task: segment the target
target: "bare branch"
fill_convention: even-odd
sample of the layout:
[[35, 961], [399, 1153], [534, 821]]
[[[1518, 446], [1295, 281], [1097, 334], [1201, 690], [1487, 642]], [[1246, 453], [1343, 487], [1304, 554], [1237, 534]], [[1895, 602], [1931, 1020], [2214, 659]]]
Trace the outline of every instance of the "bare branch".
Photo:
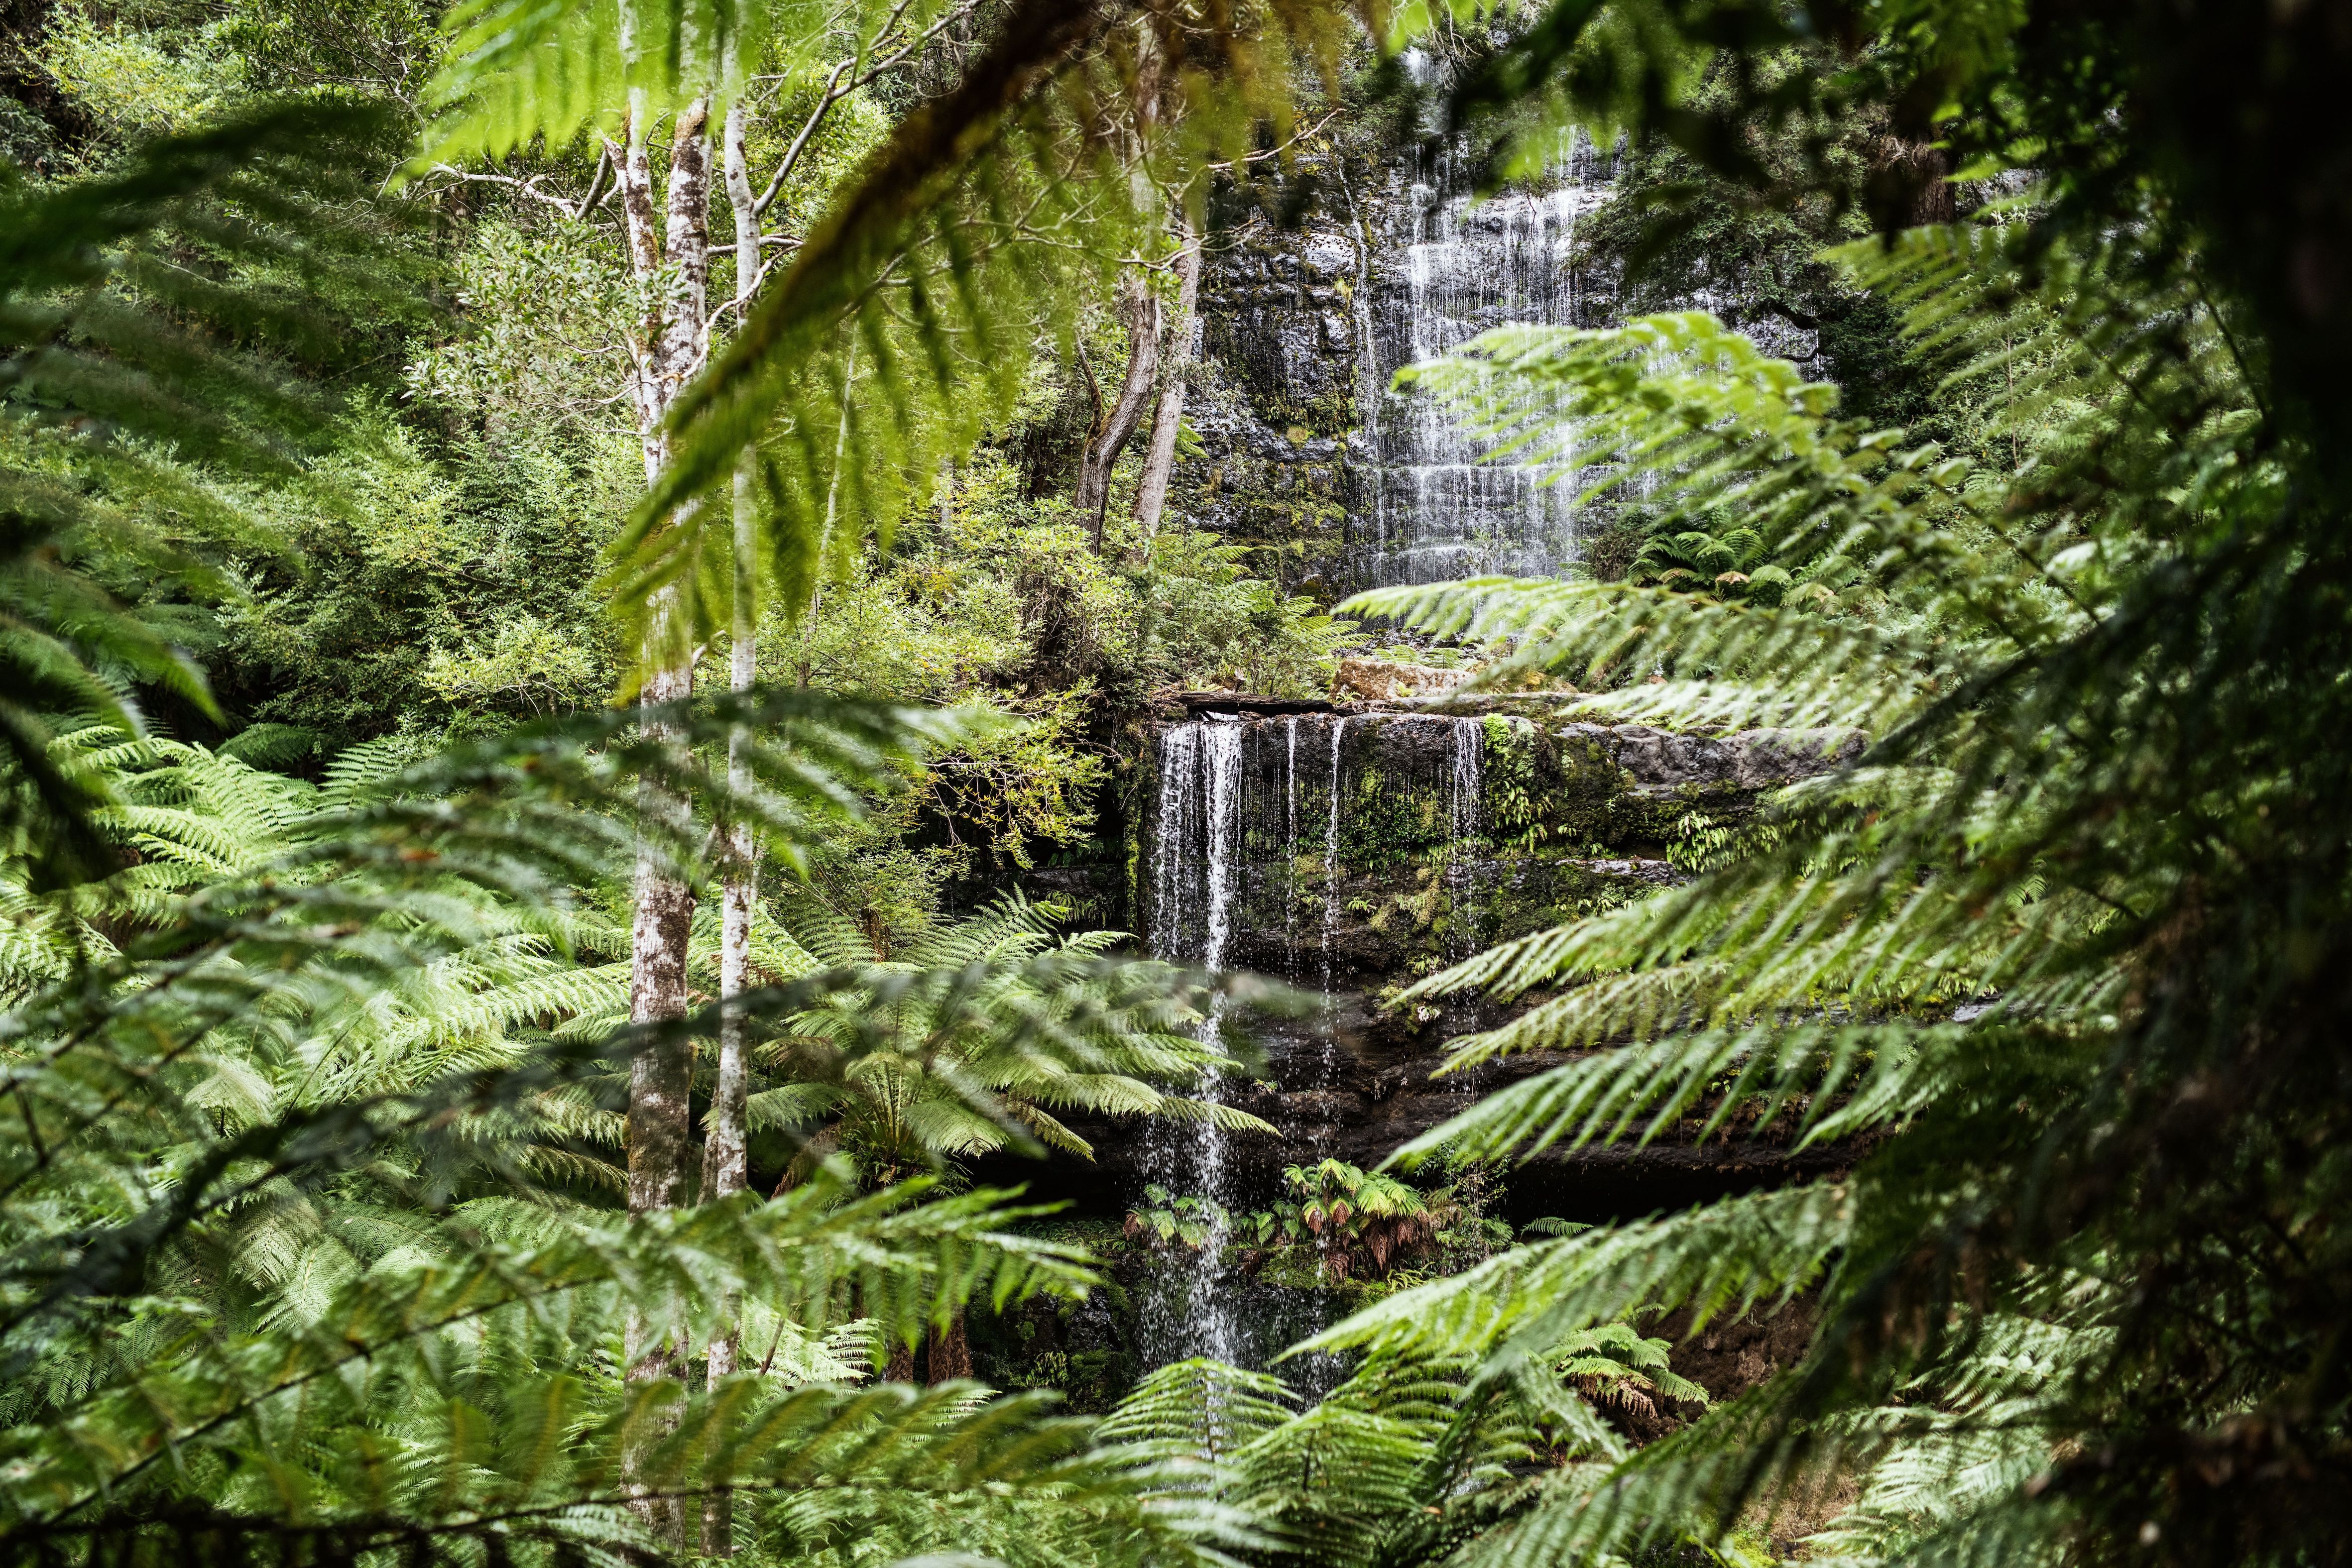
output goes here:
[[[920, 34], [845, 80], [845, 74], [858, 68], [866, 58], [865, 48], [838, 63], [828, 76], [824, 91], [783, 156], [765, 191], [754, 204], [754, 215], [763, 217], [781, 192], [814, 134], [837, 102], [912, 57], [954, 22], [972, 13], [978, 0], [961, 0]], [[878, 47], [896, 31], [912, 0], [899, 0], [874, 37], [872, 47]]]
[[[543, 173], [523, 178], [501, 174], [464, 171], [448, 164], [435, 164], [430, 172], [464, 183], [489, 183], [509, 188], [518, 194], [556, 208], [569, 216], [577, 217], [580, 214], [580, 204], [537, 188], [539, 183], [551, 177]], [[603, 166], [600, 161], [599, 174]]]

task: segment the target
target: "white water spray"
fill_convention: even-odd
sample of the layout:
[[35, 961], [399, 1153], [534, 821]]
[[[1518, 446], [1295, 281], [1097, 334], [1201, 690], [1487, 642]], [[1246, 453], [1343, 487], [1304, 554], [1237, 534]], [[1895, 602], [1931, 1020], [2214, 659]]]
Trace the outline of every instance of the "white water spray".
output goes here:
[[1483, 721], [1472, 717], [1452, 720], [1452, 768], [1449, 805], [1448, 880], [1453, 925], [1452, 943], [1465, 958], [1478, 947], [1476, 915], [1479, 806], [1483, 789]]
[[[1159, 833], [1154, 848], [1153, 883], [1158, 897], [1151, 946], [1156, 956], [1215, 973], [1226, 965], [1242, 849], [1243, 725], [1232, 722], [1197, 721], [1171, 727], [1161, 738]], [[1181, 1268], [1172, 1300], [1164, 1301], [1152, 1322], [1163, 1360], [1202, 1355], [1232, 1362], [1240, 1349], [1237, 1324], [1219, 1286], [1226, 1229], [1220, 1217]], [[1146, 1164], [1153, 1177], [1173, 1192], [1207, 1198], [1219, 1218], [1233, 1196], [1226, 1189], [1227, 1134], [1212, 1121], [1184, 1124], [1155, 1123], [1147, 1137]], [[1223, 1001], [1218, 998], [1198, 1027], [1200, 1040], [1214, 1051], [1221, 1045]], [[1223, 1076], [1212, 1068], [1198, 1089], [1200, 1098], [1215, 1101]]]
[[1286, 939], [1286, 969], [1291, 977], [1297, 976], [1297, 867], [1299, 844], [1298, 820], [1297, 742], [1298, 717], [1292, 714], [1285, 721], [1286, 767], [1286, 847], [1284, 885], [1284, 915]]
[[1336, 944], [1340, 893], [1339, 853], [1341, 810], [1341, 751], [1348, 718], [1335, 716], [1331, 725], [1328, 789], [1328, 808], [1325, 845], [1325, 890], [1321, 951], [1323, 988], [1328, 1007], [1331, 994], [1334, 972], [1333, 956]]
[[[1380, 322], [1361, 317], [1360, 424], [1373, 456], [1369, 477], [1374, 538], [1359, 540], [1359, 577], [1369, 585], [1420, 582], [1492, 572], [1552, 576], [1581, 556], [1575, 465], [1497, 465], [1483, 462], [1484, 449], [1431, 399], [1386, 391], [1397, 368], [1453, 352], [1487, 328], [1510, 323], [1577, 324], [1580, 291], [1572, 256], [1579, 216], [1610, 197], [1607, 163], [1579, 133], [1566, 141], [1555, 163], [1560, 184], [1548, 194], [1508, 193], [1484, 200], [1457, 186], [1450, 152], [1443, 151], [1396, 192], [1401, 218], [1387, 242], [1391, 267], [1401, 258], [1404, 287]], [[1359, 221], [1364, 256], [1358, 295], [1370, 301], [1370, 229]]]

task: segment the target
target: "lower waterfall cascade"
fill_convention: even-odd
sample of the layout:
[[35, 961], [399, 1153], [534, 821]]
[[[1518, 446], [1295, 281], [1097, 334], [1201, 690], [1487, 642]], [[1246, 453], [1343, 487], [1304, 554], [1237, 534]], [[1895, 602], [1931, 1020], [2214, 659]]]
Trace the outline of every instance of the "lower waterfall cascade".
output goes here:
[[[1225, 966], [1241, 834], [1243, 730], [1239, 725], [1198, 722], [1172, 727], [1161, 739], [1159, 850], [1153, 865], [1154, 891], [1163, 922], [1154, 929], [1153, 956], [1213, 973]], [[1167, 1185], [1217, 1204], [1206, 1239], [1147, 1306], [1146, 1332], [1171, 1353], [1158, 1357], [1165, 1362], [1199, 1354], [1231, 1363], [1241, 1347], [1217, 1278], [1226, 1235], [1222, 1217], [1231, 1199], [1225, 1172], [1226, 1135], [1213, 1122], [1154, 1124], [1145, 1162]], [[1197, 1026], [1204, 1044], [1221, 1044], [1221, 998]], [[1199, 1089], [1204, 1099], [1217, 1099], [1222, 1077], [1213, 1070]]]
[[[1704, 737], [1581, 717], [1573, 698], [1533, 695], [1461, 701], [1444, 713], [1396, 704], [1263, 716], [1212, 709], [1158, 725], [1145, 754], [1131, 824], [1134, 909], [1152, 955], [1192, 970], [1258, 972], [1307, 994], [1295, 1016], [1243, 1019], [1217, 1004], [1196, 1025], [1202, 1039], [1249, 1064], [1188, 1091], [1267, 1122], [1277, 1136], [1174, 1119], [1097, 1133], [1099, 1169], [1132, 1199], [1149, 1186], [1197, 1204], [1209, 1219], [1196, 1244], [1150, 1249], [1129, 1279], [1138, 1360], [1147, 1366], [1202, 1355], [1255, 1367], [1349, 1308], [1352, 1286], [1271, 1282], [1255, 1272], [1266, 1251], [1235, 1225], [1283, 1192], [1283, 1167], [1333, 1158], [1366, 1170], [1520, 1070], [1516, 1061], [1437, 1077], [1445, 1040], [1507, 1015], [1475, 998], [1384, 1007], [1396, 987], [1486, 946], [1645, 895], [1682, 875], [1666, 857], [1691, 821], [1737, 821], [1763, 790], [1851, 757], [1855, 737], [1832, 732], [1761, 731]], [[1509, 1176], [1544, 1213], [1605, 1212], [1626, 1200], [1627, 1166], [1587, 1151]], [[1771, 1150], [1691, 1158], [1660, 1147], [1637, 1193], [1646, 1209], [1677, 1180], [1696, 1196], [1745, 1169], [1784, 1169]], [[1312, 1385], [1328, 1372], [1285, 1363], [1285, 1375]]]
[[[1470, 907], [1480, 883], [1476, 831], [1487, 719], [1406, 713], [1332, 714], [1255, 719], [1213, 715], [1166, 727], [1159, 736], [1148, 879], [1150, 949], [1156, 957], [1210, 973], [1238, 964], [1322, 993], [1323, 1005], [1303, 1026], [1272, 1031], [1265, 1043], [1274, 1083], [1296, 1096], [1330, 1093], [1342, 1065], [1334, 1040], [1336, 988], [1351, 967], [1337, 940], [1348, 911], [1349, 869], [1378, 861], [1384, 850], [1346, 828], [1381, 817], [1364, 809], [1392, 793], [1391, 814], [1436, 845], [1443, 867], [1423, 898], [1426, 917], [1455, 934], [1444, 946], [1456, 956], [1478, 927]], [[1198, 1355], [1255, 1362], [1279, 1346], [1245, 1322], [1223, 1257], [1230, 1237], [1223, 1216], [1263, 1197], [1264, 1174], [1253, 1180], [1235, 1166], [1234, 1135], [1206, 1121], [1155, 1124], [1144, 1138], [1139, 1165], [1148, 1180], [1168, 1190], [1209, 1200], [1212, 1218], [1204, 1241], [1163, 1270], [1148, 1294], [1142, 1325], [1152, 1361]], [[1216, 1006], [1197, 1025], [1204, 1044], [1225, 1044], [1226, 1019]], [[1198, 1092], [1228, 1102], [1238, 1085], [1213, 1074]], [[1329, 1137], [1309, 1137], [1297, 1154], [1308, 1163], [1328, 1151]], [[1318, 845], [1302, 823], [1320, 825]], [[1404, 852], [1402, 837], [1384, 852]]]

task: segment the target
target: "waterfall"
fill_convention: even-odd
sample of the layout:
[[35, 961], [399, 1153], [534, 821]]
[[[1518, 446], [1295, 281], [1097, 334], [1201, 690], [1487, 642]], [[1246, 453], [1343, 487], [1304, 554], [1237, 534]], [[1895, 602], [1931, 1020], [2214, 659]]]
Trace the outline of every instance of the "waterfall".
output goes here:
[[[1209, 719], [1171, 727], [1161, 738], [1158, 835], [1153, 856], [1153, 884], [1157, 894], [1152, 946], [1155, 956], [1215, 973], [1225, 967], [1243, 847], [1243, 724]], [[1162, 1361], [1199, 1355], [1232, 1362], [1241, 1349], [1234, 1316], [1219, 1285], [1226, 1228], [1221, 1217], [1179, 1270], [1170, 1270], [1172, 1291], [1146, 1308], [1147, 1326], [1161, 1341]], [[1234, 1199], [1226, 1178], [1227, 1136], [1213, 1121], [1184, 1124], [1154, 1123], [1146, 1139], [1145, 1165], [1156, 1179], [1173, 1192], [1206, 1198], [1218, 1217]], [[1214, 1050], [1221, 1044], [1223, 999], [1217, 998], [1197, 1028], [1201, 1041]], [[1198, 1088], [1199, 1098], [1215, 1100], [1222, 1076], [1213, 1068]]]
[[1465, 958], [1477, 951], [1476, 911], [1479, 808], [1482, 788], [1484, 727], [1475, 717], [1453, 722], [1450, 791], [1448, 873], [1454, 943]]
[[1180, 961], [1190, 879], [1184, 874], [1185, 847], [1197, 836], [1192, 786], [1199, 766], [1201, 726], [1188, 725], [1169, 729], [1160, 739], [1160, 788], [1153, 862], [1154, 909], [1153, 956], [1171, 961]]
[[[1137, 1291], [1137, 1348], [1148, 1366], [1198, 1356], [1255, 1366], [1339, 1308], [1328, 1296], [1301, 1293], [1297, 1284], [1233, 1231], [1228, 1214], [1262, 1208], [1278, 1189], [1278, 1167], [1330, 1155], [1362, 1162], [1349, 1142], [1363, 1130], [1350, 1106], [1368, 1091], [1359, 1050], [1384, 1028], [1362, 994], [1364, 967], [1457, 957], [1493, 936], [1478, 901], [1490, 875], [1485, 845], [1486, 719], [1419, 712], [1367, 712], [1260, 719], [1213, 715], [1165, 726], [1157, 738], [1158, 789], [1140, 877], [1151, 953], [1190, 969], [1277, 971], [1311, 987], [1318, 945], [1324, 1006], [1296, 1024], [1268, 1019], [1258, 1032], [1273, 1092], [1208, 1072], [1193, 1094], [1245, 1108], [1276, 1124], [1284, 1141], [1271, 1146], [1207, 1124], [1154, 1120], [1139, 1128], [1139, 1175], [1169, 1193], [1182, 1220], [1202, 1225], [1200, 1247], [1157, 1246]], [[1216, 1049], [1236, 1025], [1215, 1001], [1197, 1027], [1202, 1042]], [[1322, 879], [1318, 932], [1314, 905], [1318, 835]], [[1302, 1376], [1338, 1375], [1336, 1364], [1302, 1371]], [[1370, 901], [1350, 913], [1351, 894]]]
[[1323, 988], [1328, 1001], [1331, 993], [1334, 971], [1333, 954], [1336, 944], [1340, 893], [1339, 856], [1341, 805], [1341, 749], [1348, 719], [1339, 716], [1331, 724], [1328, 792], [1328, 807], [1325, 845], [1325, 887], [1321, 953]]
[[[1208, 865], [1204, 932], [1200, 964], [1213, 973], [1224, 966], [1240, 838], [1242, 725], [1231, 722], [1202, 724], [1205, 745], [1206, 844]], [[1217, 1021], [1213, 1012], [1204, 1026], [1213, 1043]]]
[[[1355, 393], [1364, 465], [1370, 488], [1373, 518], [1372, 549], [1376, 559], [1386, 556], [1387, 547], [1385, 465], [1381, 459], [1381, 409], [1388, 388], [1373, 347], [1375, 338], [1371, 310], [1373, 293], [1371, 264], [1374, 245], [1370, 226], [1346, 181], [1343, 164], [1334, 164], [1339, 173], [1339, 186], [1347, 202], [1357, 265], [1350, 306], [1357, 346], [1358, 384]], [[1360, 549], [1362, 543], [1360, 531], [1353, 541]]]
[[[1399, 178], [1389, 248], [1401, 252], [1402, 284], [1381, 290], [1383, 310], [1363, 340], [1361, 431], [1371, 453], [1372, 538], [1358, 539], [1358, 576], [1367, 585], [1420, 582], [1496, 572], [1525, 576], [1554, 575], [1581, 556], [1576, 473], [1571, 465], [1522, 466], [1487, 464], [1479, 443], [1466, 438], [1432, 400], [1386, 391], [1398, 367], [1451, 352], [1489, 327], [1508, 323], [1577, 324], [1580, 292], [1571, 256], [1578, 218], [1611, 196], [1609, 162], [1576, 132], [1555, 160], [1556, 188], [1546, 193], [1511, 193], [1481, 200], [1457, 180], [1450, 150]], [[1367, 266], [1361, 298], [1373, 293]]]
[[1286, 815], [1285, 895], [1284, 902], [1286, 970], [1295, 977], [1297, 971], [1297, 930], [1298, 836], [1297, 755], [1297, 717], [1295, 714], [1285, 720], [1286, 767], [1285, 771]]

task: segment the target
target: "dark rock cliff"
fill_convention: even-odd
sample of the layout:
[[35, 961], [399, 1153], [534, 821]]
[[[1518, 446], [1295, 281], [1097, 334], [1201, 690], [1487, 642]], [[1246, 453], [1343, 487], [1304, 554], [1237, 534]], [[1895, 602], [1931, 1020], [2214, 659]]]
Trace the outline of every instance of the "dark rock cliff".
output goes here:
[[[1402, 987], [1483, 947], [1618, 905], [1683, 880], [1675, 857], [1699, 830], [1743, 821], [1769, 789], [1851, 758], [1860, 738], [1847, 734], [1770, 730], [1700, 737], [1597, 718], [1572, 698], [1528, 697], [1475, 701], [1475, 713], [1360, 710], [1168, 723], [1153, 739], [1131, 793], [1129, 904], [1157, 954], [1201, 963], [1214, 940], [1221, 965], [1279, 977], [1302, 993], [1301, 1016], [1242, 1023], [1264, 1058], [1247, 1081], [1222, 1084], [1218, 1097], [1276, 1125], [1277, 1137], [1235, 1135], [1223, 1155], [1232, 1199], [1253, 1201], [1276, 1188], [1282, 1166], [1333, 1155], [1367, 1168], [1502, 1083], [1557, 1063], [1558, 1056], [1523, 1056], [1444, 1075], [1446, 1041], [1506, 1020], [1512, 1009], [1472, 998], [1397, 1005]], [[1595, 1219], [1636, 1215], [1847, 1163], [1853, 1151], [1828, 1146], [1793, 1156], [1771, 1140], [1693, 1141], [1696, 1121], [1640, 1149], [1620, 1146], [1549, 1155], [1509, 1177], [1508, 1215]], [[1151, 1142], [1133, 1124], [1073, 1122], [1097, 1157], [1017, 1168], [1018, 1176], [1094, 1214], [1119, 1214], [1154, 1171]]]

